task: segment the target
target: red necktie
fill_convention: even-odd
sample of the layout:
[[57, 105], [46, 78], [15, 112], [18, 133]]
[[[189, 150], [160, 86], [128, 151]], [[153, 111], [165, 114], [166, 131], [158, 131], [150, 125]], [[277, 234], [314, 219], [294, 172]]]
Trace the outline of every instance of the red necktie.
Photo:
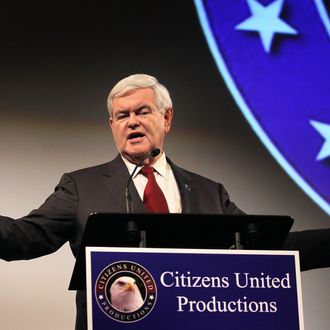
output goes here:
[[147, 177], [148, 181], [144, 193], [143, 202], [145, 207], [152, 213], [169, 213], [168, 206], [164, 195], [157, 183], [154, 174], [154, 168], [149, 166], [145, 166], [141, 169], [140, 173]]

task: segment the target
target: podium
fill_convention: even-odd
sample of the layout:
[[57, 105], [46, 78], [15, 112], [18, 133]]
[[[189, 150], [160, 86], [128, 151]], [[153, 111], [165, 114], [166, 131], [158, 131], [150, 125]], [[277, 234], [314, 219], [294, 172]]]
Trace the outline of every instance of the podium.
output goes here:
[[[193, 215], [117, 214], [93, 214], [88, 221], [70, 285], [70, 289], [87, 289], [88, 329], [161, 329], [241, 329], [303, 329], [299, 259], [298, 252], [290, 251], [279, 251], [293, 223], [292, 218], [279, 216], [227, 216]], [[146, 247], [135, 247], [142, 242]]]

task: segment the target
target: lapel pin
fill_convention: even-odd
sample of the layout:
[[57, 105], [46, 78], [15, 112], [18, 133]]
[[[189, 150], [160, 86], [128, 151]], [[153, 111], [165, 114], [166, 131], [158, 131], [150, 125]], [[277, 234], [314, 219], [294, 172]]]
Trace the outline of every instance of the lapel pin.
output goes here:
[[185, 189], [189, 191], [191, 191], [191, 187], [187, 184], [185, 184]]

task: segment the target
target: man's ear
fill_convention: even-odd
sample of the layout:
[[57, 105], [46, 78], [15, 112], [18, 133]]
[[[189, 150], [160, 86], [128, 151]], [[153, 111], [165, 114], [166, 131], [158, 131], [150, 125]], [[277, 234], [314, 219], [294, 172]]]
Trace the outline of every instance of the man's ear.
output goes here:
[[174, 113], [173, 114], [173, 109], [171, 108], [169, 108], [165, 110], [164, 116], [165, 124], [164, 122], [165, 134], [167, 134], [170, 130], [172, 121]]
[[113, 120], [111, 115], [110, 114], [108, 122], [111, 129], [113, 122]]

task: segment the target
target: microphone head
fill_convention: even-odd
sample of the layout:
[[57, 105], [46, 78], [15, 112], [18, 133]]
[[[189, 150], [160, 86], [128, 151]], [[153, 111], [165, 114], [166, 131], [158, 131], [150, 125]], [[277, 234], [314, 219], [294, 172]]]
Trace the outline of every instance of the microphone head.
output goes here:
[[159, 155], [160, 153], [160, 149], [158, 148], [154, 148], [150, 153], [151, 157], [155, 157]]

